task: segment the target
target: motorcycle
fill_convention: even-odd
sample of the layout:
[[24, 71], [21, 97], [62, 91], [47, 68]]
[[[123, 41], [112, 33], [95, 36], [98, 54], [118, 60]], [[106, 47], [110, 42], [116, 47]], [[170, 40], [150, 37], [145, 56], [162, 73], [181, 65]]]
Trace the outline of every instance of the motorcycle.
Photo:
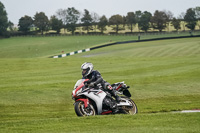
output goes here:
[[[72, 99], [75, 100], [74, 107], [75, 111], [77, 116], [92, 116], [97, 115], [116, 114], [128, 114], [133, 115], [137, 113], [138, 112], [137, 107], [135, 103], [131, 98], [130, 100], [131, 95], [128, 89], [130, 87], [128, 86], [122, 82], [115, 83], [111, 85], [116, 93], [120, 95], [121, 99], [119, 103], [116, 102], [108, 92], [103, 90], [104, 89], [91, 88], [84, 84], [85, 81], [88, 81], [88, 79], [81, 79], [77, 81], [72, 92]], [[110, 107], [110, 105], [115, 105], [118, 107], [118, 111], [114, 113]], [[99, 87], [97, 88], [102, 88], [100, 87]]]

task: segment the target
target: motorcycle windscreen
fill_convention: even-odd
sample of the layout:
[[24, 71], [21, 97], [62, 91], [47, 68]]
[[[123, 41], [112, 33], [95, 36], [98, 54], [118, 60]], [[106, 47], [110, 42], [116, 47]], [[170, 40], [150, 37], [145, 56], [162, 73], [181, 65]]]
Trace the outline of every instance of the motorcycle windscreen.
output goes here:
[[81, 79], [77, 81], [74, 87], [75, 90], [79, 85], [80, 87], [81, 83], [84, 83], [82, 82], [87, 81], [87, 79]]

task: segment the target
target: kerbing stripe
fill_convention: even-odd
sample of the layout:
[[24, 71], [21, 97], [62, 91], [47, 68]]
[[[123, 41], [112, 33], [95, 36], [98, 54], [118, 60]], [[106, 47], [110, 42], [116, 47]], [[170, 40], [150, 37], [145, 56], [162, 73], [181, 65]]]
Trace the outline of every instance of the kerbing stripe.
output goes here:
[[82, 50], [79, 50], [78, 53], [82, 53]]
[[72, 55], [84, 52], [87, 52], [91, 50], [90, 48], [86, 49], [81, 50], [68, 53], [60, 55], [54, 56], [51, 58], [60, 58]]
[[74, 52], [71, 52], [70, 55], [74, 55]]
[[89, 48], [85, 50], [87, 51], [86, 52], [90, 51], [90, 48]]
[[66, 54], [62, 54], [62, 57], [66, 57]]
[[200, 113], [200, 109], [195, 109], [193, 110], [188, 110], [176, 111], [172, 111], [172, 113]]

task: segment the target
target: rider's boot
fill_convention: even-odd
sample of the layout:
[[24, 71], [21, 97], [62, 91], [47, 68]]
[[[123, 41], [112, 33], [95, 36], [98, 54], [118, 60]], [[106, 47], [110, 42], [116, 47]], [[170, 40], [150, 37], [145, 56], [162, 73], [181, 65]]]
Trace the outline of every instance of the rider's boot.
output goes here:
[[114, 97], [117, 103], [119, 103], [121, 99], [115, 92], [113, 89], [111, 91], [110, 89], [110, 94]]

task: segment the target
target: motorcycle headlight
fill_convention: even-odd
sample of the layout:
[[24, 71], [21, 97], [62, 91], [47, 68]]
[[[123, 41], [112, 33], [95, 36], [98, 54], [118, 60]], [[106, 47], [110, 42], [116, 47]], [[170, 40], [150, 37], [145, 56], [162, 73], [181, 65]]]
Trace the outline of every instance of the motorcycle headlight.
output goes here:
[[72, 100], [75, 100], [74, 96], [72, 94]]

